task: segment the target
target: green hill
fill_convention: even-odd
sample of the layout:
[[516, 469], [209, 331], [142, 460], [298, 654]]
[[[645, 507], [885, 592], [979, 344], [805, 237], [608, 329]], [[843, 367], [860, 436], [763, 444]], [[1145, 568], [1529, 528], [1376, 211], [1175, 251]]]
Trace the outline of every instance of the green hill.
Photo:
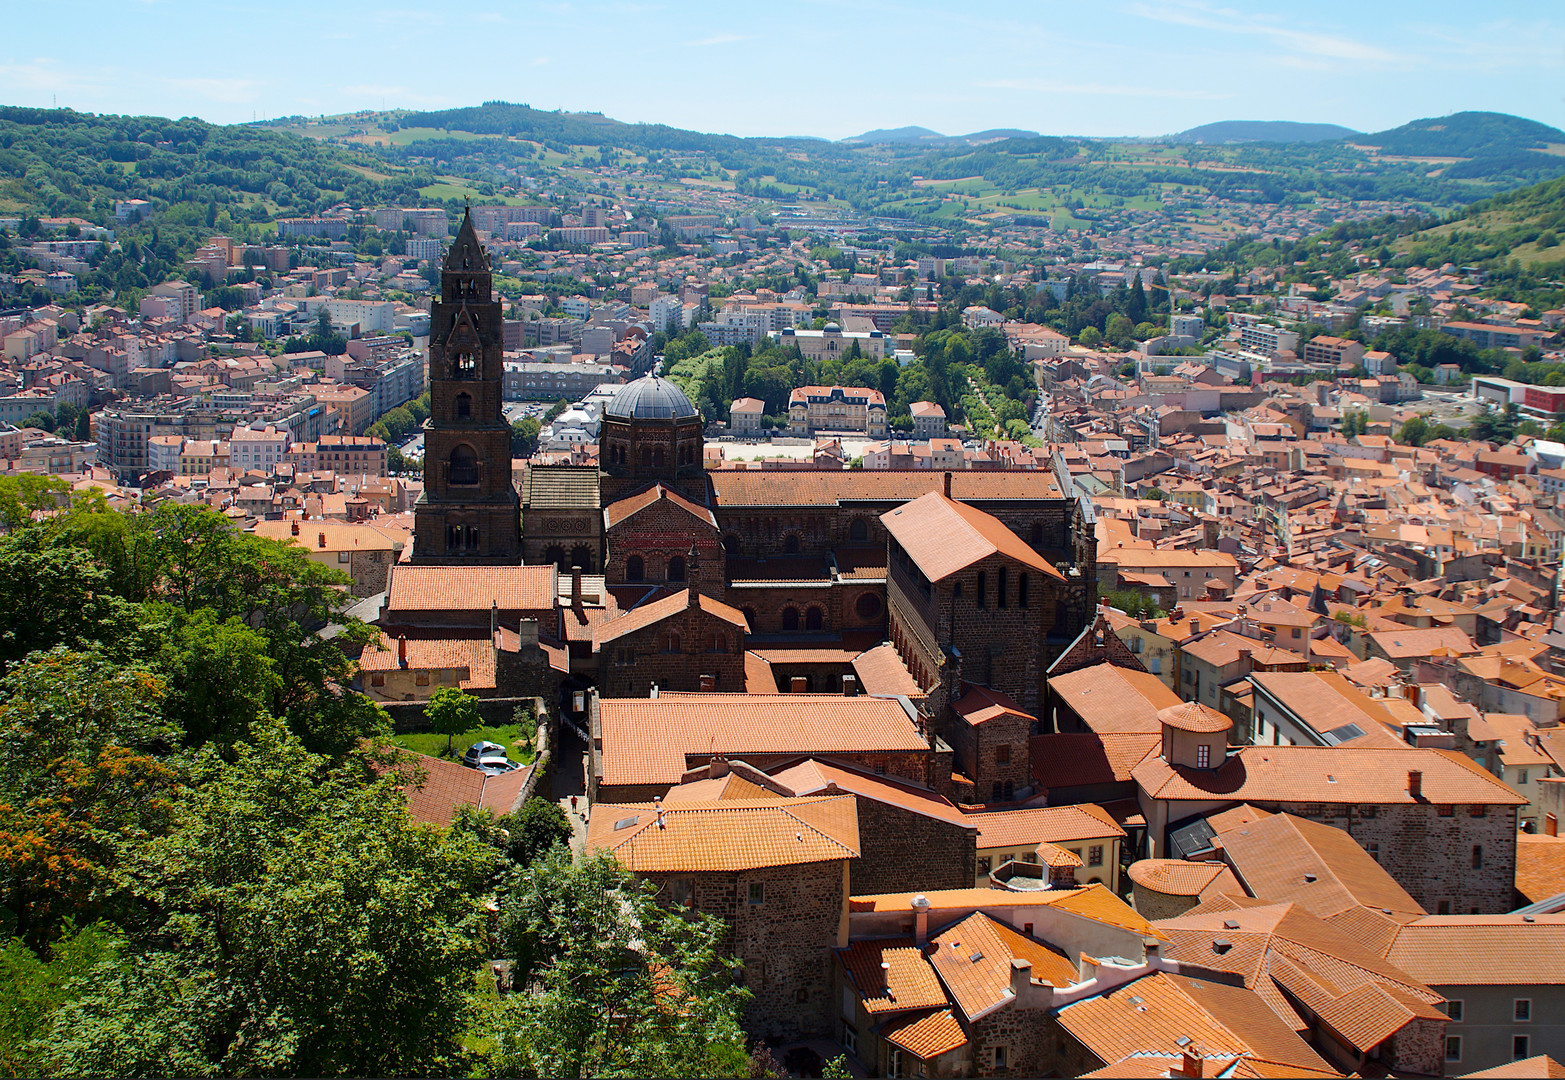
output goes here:
[[1443, 175], [1454, 180], [1510, 178], [1533, 182], [1565, 172], [1565, 132], [1538, 122], [1506, 114], [1486, 112], [1461, 112], [1445, 117], [1416, 120], [1388, 131], [1365, 135], [1358, 142], [1377, 147], [1380, 154], [1413, 157], [1450, 157], [1467, 159], [1447, 167]]
[[1460, 265], [1487, 264], [1515, 258], [1522, 266], [1536, 270], [1551, 266], [1556, 274], [1565, 268], [1565, 247], [1560, 246], [1560, 236], [1565, 233], [1565, 177], [1483, 199], [1451, 217], [1444, 223], [1403, 237], [1394, 245], [1397, 251], [1411, 255], [1417, 265], [1440, 265], [1447, 261]]
[[1274, 121], [1222, 121], [1199, 126], [1168, 137], [1166, 141], [1178, 143], [1222, 143], [1239, 142], [1306, 143], [1333, 141], [1355, 138], [1360, 134], [1352, 129], [1333, 124]]

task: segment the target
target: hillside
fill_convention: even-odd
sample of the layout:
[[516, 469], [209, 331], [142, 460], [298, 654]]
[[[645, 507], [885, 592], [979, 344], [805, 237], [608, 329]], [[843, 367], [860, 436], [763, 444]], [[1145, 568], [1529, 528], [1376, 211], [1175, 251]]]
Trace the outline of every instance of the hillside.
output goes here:
[[1466, 159], [1451, 164], [1442, 175], [1454, 180], [1503, 177], [1524, 181], [1539, 181], [1565, 172], [1565, 132], [1538, 122], [1506, 114], [1483, 112], [1461, 112], [1445, 117], [1416, 120], [1388, 131], [1364, 135], [1356, 142], [1376, 148], [1379, 154], [1410, 157]]
[[1280, 121], [1222, 121], [1199, 126], [1167, 137], [1166, 141], [1178, 143], [1226, 143], [1241, 142], [1306, 143], [1323, 142], [1355, 138], [1360, 134], [1352, 129], [1333, 124]]
[[907, 126], [894, 129], [875, 129], [856, 136], [845, 138], [839, 141], [844, 143], [873, 145], [878, 144], [910, 142], [928, 140], [944, 140], [946, 136], [927, 128], [916, 126]]
[[1565, 248], [1560, 245], [1560, 236], [1565, 233], [1565, 177], [1496, 196], [1477, 203], [1442, 224], [1401, 237], [1394, 246], [1397, 252], [1409, 254], [1418, 265], [1438, 265], [1449, 261], [1463, 266], [1516, 259], [1523, 267], [1534, 269], [1549, 267], [1555, 274], [1565, 269]]
[[893, 129], [876, 129], [857, 136], [841, 139], [841, 143], [857, 145], [918, 144], [975, 145], [1015, 138], [1036, 138], [1040, 133], [1021, 129], [990, 129], [957, 136], [946, 136], [923, 127], [912, 126]]

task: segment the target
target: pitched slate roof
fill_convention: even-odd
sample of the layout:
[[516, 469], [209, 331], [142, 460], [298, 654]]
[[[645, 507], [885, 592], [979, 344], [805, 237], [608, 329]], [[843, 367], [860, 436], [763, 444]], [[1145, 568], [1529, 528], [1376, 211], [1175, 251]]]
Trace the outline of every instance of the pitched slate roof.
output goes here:
[[1046, 575], [1064, 581], [1064, 575], [995, 517], [933, 491], [881, 515], [882, 523], [930, 581], [939, 581], [991, 555], [1000, 554]]
[[599, 805], [591, 819], [586, 845], [587, 852], [608, 851], [633, 872], [695, 872], [728, 871], [856, 858], [859, 853], [856, 807], [851, 796], [800, 799], [724, 800], [704, 803], [682, 802], [657, 808], [652, 803]]

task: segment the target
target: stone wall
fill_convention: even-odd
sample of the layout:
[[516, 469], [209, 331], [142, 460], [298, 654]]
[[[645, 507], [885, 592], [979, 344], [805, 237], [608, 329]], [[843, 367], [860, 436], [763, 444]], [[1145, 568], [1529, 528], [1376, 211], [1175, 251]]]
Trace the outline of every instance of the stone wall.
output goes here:
[[[1007, 1005], [973, 1023], [969, 1033], [975, 1075], [997, 1077], [1035, 1077], [1049, 1074], [1057, 1048], [1046, 1023], [1046, 1010], [1018, 1008]], [[996, 1065], [996, 1048], [1003, 1048], [1004, 1066]]]
[[861, 857], [849, 862], [852, 894], [862, 895], [971, 887], [975, 877], [977, 828], [933, 818], [869, 798], [857, 797]]
[[1132, 900], [1134, 909], [1149, 921], [1174, 918], [1182, 914], [1198, 904], [1201, 899], [1197, 896], [1189, 896], [1168, 894], [1147, 888], [1139, 883], [1132, 883]]
[[686, 607], [673, 615], [602, 645], [599, 662], [599, 685], [601, 696], [647, 698], [654, 684], [665, 691], [701, 691], [701, 675], [711, 675], [715, 680], [714, 690], [730, 692], [744, 692], [744, 635], [732, 624], [697, 607]]
[[1440, 1076], [1445, 1066], [1445, 1039], [1447, 1024], [1443, 1021], [1415, 1019], [1398, 1031], [1389, 1042], [1389, 1047], [1382, 1051], [1381, 1059], [1397, 1073], [1432, 1076]]
[[[832, 1029], [832, 949], [836, 948], [846, 900], [846, 861], [831, 862], [773, 867], [738, 872], [664, 873], [642, 875], [659, 886], [660, 897], [672, 899], [671, 879], [680, 878], [689, 885], [691, 907], [722, 920], [727, 931], [721, 947], [743, 962], [742, 980], [754, 996], [746, 1010], [744, 1027], [752, 1037], [789, 1039], [830, 1037]], [[760, 886], [759, 902], [753, 902], [752, 886]]]
[[700, 567], [698, 586], [700, 592], [718, 599], [724, 599], [724, 555], [716, 527], [668, 499], [660, 499], [606, 530], [607, 555], [603, 573], [611, 584], [627, 583], [626, 564], [633, 555], [642, 559], [642, 576], [635, 581], [651, 584], [668, 583], [678, 589], [687, 579], [686, 574], [670, 577], [670, 563], [677, 559], [680, 565], [687, 564], [692, 543], [697, 550]]

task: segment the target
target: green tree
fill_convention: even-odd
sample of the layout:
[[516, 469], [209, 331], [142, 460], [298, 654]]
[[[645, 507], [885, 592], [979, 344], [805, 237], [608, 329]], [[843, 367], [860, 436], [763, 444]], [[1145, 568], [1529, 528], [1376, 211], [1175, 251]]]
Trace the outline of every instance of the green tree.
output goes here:
[[42, 1041], [47, 1035], [57, 1009], [86, 990], [87, 981], [99, 965], [112, 961], [120, 951], [123, 939], [111, 925], [95, 924], [68, 932], [49, 946], [46, 960], [19, 939], [12, 939], [0, 952], [0, 1056], [0, 1076], [15, 1077], [42, 1074]]
[[1405, 421], [1398, 433], [1398, 442], [1410, 446], [1421, 446], [1429, 439], [1429, 426], [1427, 420], [1421, 416], [1414, 416]]
[[541, 425], [535, 417], [525, 416], [511, 423], [511, 454], [513, 458], [529, 458], [537, 451]]
[[361, 762], [334, 765], [310, 752], [280, 724], [267, 721], [230, 764], [209, 748], [196, 756], [190, 789], [177, 806], [176, 828], [143, 846], [136, 861], [136, 881], [150, 920], [134, 951], [96, 977], [90, 990], [58, 1010], [42, 1071], [87, 1075], [413, 1075], [466, 1073], [466, 1055], [459, 1042], [469, 1020], [475, 969], [486, 953], [482, 901], [493, 857], [472, 836], [433, 830], [410, 819], [397, 773], [367, 782]]
[[498, 819], [510, 834], [504, 850], [508, 859], [520, 866], [530, 865], [558, 845], [568, 845], [572, 837], [572, 827], [562, 808], [556, 803], [536, 796], [529, 799], [514, 814]]
[[723, 926], [717, 919], [681, 908], [668, 909], [657, 904], [654, 887], [633, 877], [609, 856], [601, 854], [574, 866], [566, 849], [558, 846], [519, 875], [501, 914], [502, 941], [520, 991], [506, 996], [491, 1010], [489, 1028], [497, 1047], [488, 1064], [491, 1076], [743, 1076], [749, 1061], [738, 1019], [749, 993], [733, 980], [734, 963], [720, 954]]
[[444, 687], [435, 691], [425, 707], [425, 715], [435, 733], [449, 736], [445, 755], [450, 756], [452, 749], [452, 740], [455, 736], [464, 734], [481, 726], [482, 719], [477, 708], [476, 698], [454, 687]]

